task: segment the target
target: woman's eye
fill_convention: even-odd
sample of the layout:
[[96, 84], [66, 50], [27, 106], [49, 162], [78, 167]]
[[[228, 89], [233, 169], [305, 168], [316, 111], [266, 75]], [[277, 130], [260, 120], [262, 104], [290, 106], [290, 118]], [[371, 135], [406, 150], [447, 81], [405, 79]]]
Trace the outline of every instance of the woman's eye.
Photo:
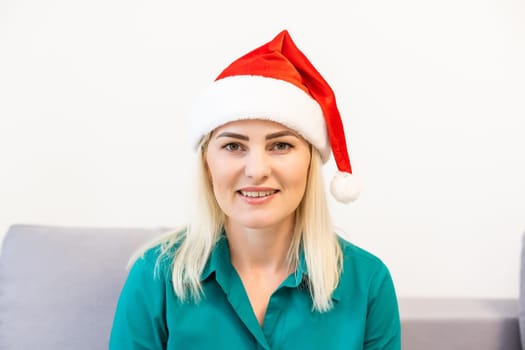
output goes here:
[[241, 150], [241, 145], [240, 145], [237, 143], [228, 143], [230, 144], [226, 144], [223, 148], [227, 150], [228, 151], [232, 152], [236, 152]]
[[293, 147], [291, 144], [284, 142], [278, 142], [274, 144], [272, 148], [277, 151], [284, 151], [288, 150]]

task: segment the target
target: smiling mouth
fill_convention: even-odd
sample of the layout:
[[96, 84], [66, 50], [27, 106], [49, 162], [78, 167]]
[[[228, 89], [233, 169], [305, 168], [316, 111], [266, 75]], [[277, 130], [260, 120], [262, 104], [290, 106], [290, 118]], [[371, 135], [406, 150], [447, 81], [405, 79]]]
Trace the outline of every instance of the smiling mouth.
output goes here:
[[241, 190], [237, 192], [239, 193], [245, 197], [256, 198], [260, 198], [269, 196], [274, 194], [278, 192], [278, 190], [260, 191], [243, 191]]

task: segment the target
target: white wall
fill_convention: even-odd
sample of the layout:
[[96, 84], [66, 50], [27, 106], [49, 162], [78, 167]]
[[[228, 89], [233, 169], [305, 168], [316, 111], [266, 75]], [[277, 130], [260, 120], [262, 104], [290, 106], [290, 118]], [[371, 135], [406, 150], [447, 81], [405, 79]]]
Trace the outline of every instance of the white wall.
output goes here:
[[[288, 28], [295, 40], [334, 87], [343, 114], [354, 168], [366, 187], [359, 202], [346, 206], [331, 202], [336, 223], [346, 231], [351, 240], [382, 257], [390, 267], [400, 295], [516, 297], [518, 292], [518, 261], [521, 233], [525, 231], [525, 20], [525, 4], [514, 0], [376, 1], [318, 1], [312, 7], [303, 1], [193, 1], [130, 1], [118, 0], [68, 1], [4, 0], [0, 6], [0, 233], [15, 223], [105, 226], [168, 226], [184, 224], [189, 174], [185, 166], [192, 157], [185, 135], [184, 112], [197, 92], [234, 59], [270, 39], [283, 28]], [[327, 179], [334, 173], [333, 162], [326, 166]]]

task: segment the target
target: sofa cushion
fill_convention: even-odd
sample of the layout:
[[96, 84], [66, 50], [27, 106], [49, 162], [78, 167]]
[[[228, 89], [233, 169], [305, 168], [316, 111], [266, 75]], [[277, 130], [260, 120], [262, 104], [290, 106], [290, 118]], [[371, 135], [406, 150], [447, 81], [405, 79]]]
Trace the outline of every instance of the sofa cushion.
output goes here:
[[126, 265], [133, 251], [152, 238], [162, 233], [162, 229], [150, 230], [142, 229], [106, 228], [102, 229], [21, 225], [16, 225], [11, 227], [6, 235], [0, 259], [0, 349], [103, 349], [108, 347], [108, 340], [117, 299], [127, 274]]

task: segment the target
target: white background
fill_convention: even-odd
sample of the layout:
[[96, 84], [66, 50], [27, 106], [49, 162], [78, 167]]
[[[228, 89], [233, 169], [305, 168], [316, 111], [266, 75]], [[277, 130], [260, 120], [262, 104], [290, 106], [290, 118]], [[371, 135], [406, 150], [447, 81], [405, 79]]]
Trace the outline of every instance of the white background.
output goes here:
[[[187, 167], [193, 156], [187, 141], [184, 116], [192, 98], [232, 60], [269, 40], [284, 27], [334, 88], [344, 120], [355, 174], [362, 180], [365, 190], [356, 204], [344, 205], [331, 201], [334, 220], [351, 240], [381, 257], [391, 269], [399, 296], [444, 296], [517, 297], [520, 241], [525, 225], [525, 2], [516, 0], [372, 1], [271, 1], [135, 1], [113, 0], [73, 1], [3, 0], [0, 5], [0, 233], [14, 223], [140, 227], [179, 226], [185, 222], [190, 174]], [[334, 174], [334, 164], [325, 166], [327, 180]]]

